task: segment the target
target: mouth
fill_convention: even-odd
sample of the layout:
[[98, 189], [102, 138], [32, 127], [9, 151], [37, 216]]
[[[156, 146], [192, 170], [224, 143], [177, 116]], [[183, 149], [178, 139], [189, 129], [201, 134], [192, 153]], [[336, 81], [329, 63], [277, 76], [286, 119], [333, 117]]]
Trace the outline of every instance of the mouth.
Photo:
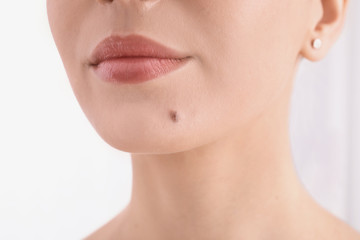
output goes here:
[[145, 37], [138, 35], [130, 35], [126, 37], [122, 37], [118, 35], [111, 35], [99, 43], [92, 53], [89, 60], [89, 64], [94, 70], [97, 76], [101, 79], [108, 82], [137, 83], [156, 78], [175, 70], [184, 65], [191, 57], [167, 47]]

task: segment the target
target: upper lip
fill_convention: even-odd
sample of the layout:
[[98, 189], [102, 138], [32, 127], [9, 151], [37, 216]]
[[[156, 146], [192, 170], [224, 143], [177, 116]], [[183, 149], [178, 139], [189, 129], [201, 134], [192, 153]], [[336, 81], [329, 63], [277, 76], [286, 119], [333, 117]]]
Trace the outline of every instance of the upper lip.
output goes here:
[[188, 57], [178, 52], [177, 51], [160, 44], [155, 41], [140, 35], [133, 34], [124, 37], [119, 35], [111, 35], [107, 37], [98, 44], [93, 51], [90, 57], [90, 65], [97, 65], [101, 62], [109, 59], [125, 57], [142, 57], [163, 58], [180, 59]]

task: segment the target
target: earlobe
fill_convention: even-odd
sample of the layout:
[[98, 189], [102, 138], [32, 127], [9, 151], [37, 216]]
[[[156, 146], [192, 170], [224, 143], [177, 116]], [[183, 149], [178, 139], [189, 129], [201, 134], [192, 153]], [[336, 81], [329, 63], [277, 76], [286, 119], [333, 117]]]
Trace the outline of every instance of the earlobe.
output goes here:
[[313, 40], [312, 43], [312, 47], [315, 49], [320, 49], [322, 45], [322, 42], [320, 38], [317, 38]]
[[324, 41], [320, 38], [315, 38], [308, 40], [304, 45], [300, 53], [300, 55], [307, 59], [311, 61], [318, 61], [325, 57], [326, 53], [327, 53], [330, 46], [329, 44], [322, 42]]
[[[310, 31], [309, 37], [304, 44], [302, 50], [301, 48], [300, 54], [306, 58], [311, 61], [318, 61], [322, 59], [326, 55], [330, 48], [335, 42], [340, 34], [344, 24], [348, 0], [314, 0], [314, 8], [318, 8], [320, 10], [315, 10], [315, 19], [314, 25], [310, 26]], [[318, 16], [320, 13], [320, 21]]]

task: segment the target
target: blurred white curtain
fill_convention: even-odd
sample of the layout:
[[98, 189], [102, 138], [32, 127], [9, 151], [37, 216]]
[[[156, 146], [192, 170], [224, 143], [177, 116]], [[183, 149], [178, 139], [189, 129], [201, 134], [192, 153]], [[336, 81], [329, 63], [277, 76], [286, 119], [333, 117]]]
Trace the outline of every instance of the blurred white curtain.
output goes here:
[[329, 53], [323, 60], [314, 63], [304, 59], [301, 65], [295, 81], [290, 122], [290, 128], [294, 158], [300, 177], [307, 188], [319, 203], [358, 230], [360, 229], [360, 90], [360, 0], [350, 0], [346, 22], [342, 34]]

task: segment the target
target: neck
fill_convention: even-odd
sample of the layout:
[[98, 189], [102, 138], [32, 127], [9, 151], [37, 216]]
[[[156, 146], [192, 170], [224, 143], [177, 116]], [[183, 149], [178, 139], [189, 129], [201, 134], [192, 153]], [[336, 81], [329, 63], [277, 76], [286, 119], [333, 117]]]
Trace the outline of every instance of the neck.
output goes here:
[[256, 240], [255, 235], [260, 239], [259, 233], [268, 234], [267, 229], [272, 229], [277, 223], [276, 218], [287, 219], [294, 218], [305, 195], [305, 191], [299, 181], [293, 164], [288, 129], [288, 95], [284, 94], [273, 101], [270, 107], [251, 121], [251, 125], [244, 126], [211, 143], [183, 152], [158, 155], [132, 154], [133, 176], [133, 186], [130, 206], [133, 224], [137, 226], [136, 231], [146, 234], [147, 239], [204, 239], [229, 239], [243, 237]]

